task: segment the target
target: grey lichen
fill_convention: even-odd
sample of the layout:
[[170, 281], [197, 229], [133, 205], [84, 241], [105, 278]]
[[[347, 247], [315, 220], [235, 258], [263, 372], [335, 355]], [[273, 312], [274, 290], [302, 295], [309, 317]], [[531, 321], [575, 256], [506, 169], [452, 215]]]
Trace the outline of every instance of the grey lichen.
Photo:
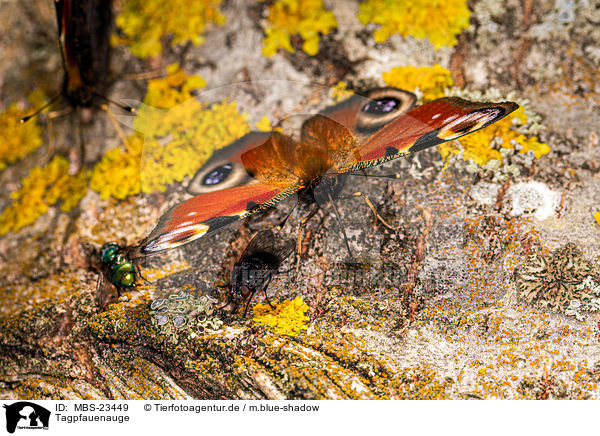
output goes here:
[[220, 329], [223, 323], [219, 318], [211, 316], [214, 313], [217, 300], [206, 295], [196, 295], [189, 292], [182, 291], [152, 301], [149, 313], [151, 314], [153, 325], [159, 328], [161, 332], [174, 338], [177, 332], [182, 330], [197, 331], [201, 333], [208, 331], [215, 331]]
[[519, 297], [530, 303], [535, 302], [543, 306], [583, 320], [580, 310], [589, 311], [597, 311], [600, 306], [598, 299], [600, 295], [600, 286], [594, 282], [594, 271], [592, 262], [584, 258], [582, 252], [572, 243], [568, 243], [556, 249], [552, 254], [542, 254], [538, 253], [531, 255], [527, 263], [518, 271], [516, 280]]

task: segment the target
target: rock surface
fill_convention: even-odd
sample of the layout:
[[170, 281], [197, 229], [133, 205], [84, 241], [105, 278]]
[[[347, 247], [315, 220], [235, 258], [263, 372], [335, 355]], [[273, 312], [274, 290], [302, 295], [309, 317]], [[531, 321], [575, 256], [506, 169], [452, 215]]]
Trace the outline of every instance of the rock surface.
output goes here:
[[[0, 238], [0, 397], [27, 399], [337, 399], [468, 399], [599, 399], [600, 393], [600, 226], [593, 217], [600, 208], [600, 151], [597, 128], [600, 124], [600, 46], [590, 23], [595, 9], [571, 2], [482, 0], [475, 3], [470, 25], [455, 47], [435, 50], [428, 41], [396, 36], [376, 45], [370, 31], [357, 20], [358, 2], [326, 1], [338, 20], [338, 30], [321, 38], [319, 53], [309, 57], [292, 37], [295, 53], [281, 51], [269, 58], [261, 54], [266, 4], [228, 0], [221, 9], [227, 20], [224, 26], [207, 29], [203, 46], [166, 50], [161, 60], [143, 63], [122, 47], [114, 49], [112, 99], [140, 102], [146, 85], [124, 78], [158, 61], [162, 66], [176, 61], [208, 82], [197, 98], [207, 102], [234, 100], [253, 126], [265, 116], [282, 122], [284, 132], [298, 132], [302, 115], [313, 114], [332, 103], [329, 89], [341, 80], [358, 89], [384, 85], [381, 74], [397, 66], [441, 64], [451, 70], [455, 85], [474, 96], [494, 88], [503, 96], [515, 95], [541, 117], [540, 140], [548, 144], [551, 152], [526, 164], [515, 159], [519, 172], [500, 177], [501, 169], [475, 168], [458, 155], [445, 161], [435, 148], [373, 169], [369, 174], [398, 175], [397, 179], [349, 177], [342, 194], [365, 193], [391, 228], [382, 224], [360, 196], [336, 202], [356, 259], [349, 263], [334, 211], [327, 205], [308, 223], [299, 276], [294, 276], [294, 256], [285, 261], [267, 290], [271, 300], [289, 302], [300, 296], [307, 307], [300, 334], [284, 334], [256, 321], [251, 309], [247, 317], [219, 310], [215, 302], [226, 299], [225, 285], [235, 261], [254, 232], [278, 224], [294, 205], [292, 200], [245, 222], [156, 257], [141, 265], [145, 281], [102, 311], [96, 303], [98, 248], [110, 239], [133, 245], [151, 231], [161, 213], [184, 195], [182, 186], [172, 186], [165, 193], [139, 194], [121, 201], [103, 200], [91, 189], [70, 214], [53, 207], [34, 224]], [[49, 96], [60, 87], [61, 65], [54, 35], [54, 11], [41, 0], [19, 12], [7, 2], [0, 3], [0, 18], [10, 24], [10, 39], [0, 40], [0, 93], [3, 107], [42, 86]], [[101, 110], [83, 128], [90, 162], [121, 143], [118, 134]], [[193, 313], [182, 328], [161, 329], [151, 311], [152, 302], [183, 291]], [[7, 207], [23, 176], [48, 161], [46, 146], [0, 173], [0, 207]], [[76, 116], [52, 120], [53, 139], [60, 153], [76, 142]], [[295, 240], [298, 223], [309, 209], [297, 208], [277, 237]], [[45, 145], [50, 142], [49, 120], [43, 121]], [[266, 301], [263, 292], [252, 302]]]

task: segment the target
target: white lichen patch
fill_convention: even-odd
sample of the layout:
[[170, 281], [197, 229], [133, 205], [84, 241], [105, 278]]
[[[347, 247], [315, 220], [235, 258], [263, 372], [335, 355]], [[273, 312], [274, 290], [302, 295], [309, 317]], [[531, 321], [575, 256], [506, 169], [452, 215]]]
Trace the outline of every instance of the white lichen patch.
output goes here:
[[482, 205], [490, 206], [494, 205], [501, 185], [492, 183], [484, 182], [480, 182], [472, 187], [470, 194], [473, 200]]
[[509, 187], [507, 193], [512, 205], [511, 215], [516, 216], [531, 214], [538, 220], [542, 221], [554, 215], [560, 201], [560, 194], [551, 190], [546, 184], [535, 181], [518, 183]]

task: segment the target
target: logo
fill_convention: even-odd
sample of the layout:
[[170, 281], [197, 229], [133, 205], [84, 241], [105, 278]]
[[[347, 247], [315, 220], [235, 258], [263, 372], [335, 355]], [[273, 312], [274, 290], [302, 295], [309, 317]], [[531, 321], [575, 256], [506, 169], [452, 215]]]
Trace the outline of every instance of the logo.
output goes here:
[[21, 401], [23, 402], [17, 402], [10, 405], [2, 405], [6, 410], [6, 426], [8, 433], [14, 433], [16, 429], [48, 429], [51, 412], [43, 407], [31, 402]]

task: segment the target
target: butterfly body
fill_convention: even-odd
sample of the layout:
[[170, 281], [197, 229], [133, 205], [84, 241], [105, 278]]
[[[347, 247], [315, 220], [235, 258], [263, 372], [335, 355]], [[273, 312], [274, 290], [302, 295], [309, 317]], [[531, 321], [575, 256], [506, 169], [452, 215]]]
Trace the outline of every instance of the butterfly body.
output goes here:
[[456, 97], [442, 98], [414, 108], [416, 97], [411, 93], [393, 88], [382, 88], [370, 91], [366, 96], [355, 96], [306, 120], [302, 126], [298, 140], [278, 132], [266, 133], [252, 132], [217, 152], [196, 175], [188, 187], [188, 192], [194, 196], [164, 213], [155, 229], [134, 250], [133, 257], [149, 256], [176, 247], [212, 233], [233, 222], [261, 212], [296, 193], [303, 202], [321, 204], [334, 198], [343, 186], [343, 175], [377, 165], [457, 138], [493, 123], [519, 107], [513, 102], [489, 103], [470, 102]]
[[109, 31], [112, 17], [111, 8], [111, 0], [55, 0], [57, 18], [61, 51], [65, 73], [63, 82], [62, 95], [72, 107], [92, 107], [98, 95], [102, 95], [107, 91], [110, 57]]

